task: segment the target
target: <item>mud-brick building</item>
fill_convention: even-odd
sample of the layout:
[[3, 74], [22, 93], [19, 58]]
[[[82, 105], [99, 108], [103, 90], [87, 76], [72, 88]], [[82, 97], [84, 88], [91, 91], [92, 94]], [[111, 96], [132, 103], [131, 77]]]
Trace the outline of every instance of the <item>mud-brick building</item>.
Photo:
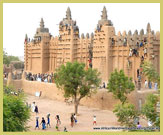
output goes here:
[[53, 37], [49, 32], [49, 29], [44, 27], [44, 21], [45, 20], [41, 19], [40, 26], [36, 31], [33, 39], [31, 41], [26, 34], [24, 47], [25, 69], [26, 72], [39, 73], [49, 73], [54, 72], [56, 68], [63, 64], [67, 62], [72, 62], [77, 61], [85, 63], [86, 69], [90, 67], [96, 69], [101, 73], [101, 77], [103, 81], [107, 81], [111, 72], [115, 69], [123, 69], [125, 72], [125, 74], [133, 78], [133, 80], [137, 81], [138, 77], [141, 73], [141, 66], [142, 62], [147, 61], [152, 62], [158, 72], [160, 72], [160, 32], [155, 33], [151, 28], [148, 22], [146, 32], [142, 29], [139, 33], [136, 29], [132, 35], [131, 31], [127, 32], [119, 32], [116, 36], [115, 29], [111, 20], [108, 19], [107, 12], [106, 8], [104, 6], [102, 13], [101, 18], [98, 22], [97, 26], [95, 29], [94, 33], [84, 35], [79, 33], [79, 27], [77, 26], [77, 22], [72, 19], [71, 14], [69, 6], [66, 12], [66, 16], [59, 24], [59, 34], [57, 37]]

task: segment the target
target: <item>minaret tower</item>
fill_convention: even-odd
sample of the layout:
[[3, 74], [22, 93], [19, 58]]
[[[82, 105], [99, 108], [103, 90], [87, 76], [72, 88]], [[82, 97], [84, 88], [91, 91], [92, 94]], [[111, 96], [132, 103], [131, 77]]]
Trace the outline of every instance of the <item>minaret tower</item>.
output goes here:
[[148, 35], [151, 31], [151, 27], [149, 22], [147, 25], [147, 33]]
[[66, 13], [66, 19], [68, 20], [72, 20], [71, 16], [71, 12], [69, 7], [68, 6]]
[[107, 11], [105, 6], [104, 6], [101, 17], [101, 20], [107, 20]]
[[79, 36], [79, 29], [77, 25], [76, 26], [76, 21], [72, 20], [71, 13], [71, 11], [69, 7], [68, 6], [66, 13], [66, 18], [62, 18], [64, 19], [59, 23], [59, 38], [58, 42], [59, 46], [58, 47], [57, 64], [56, 66], [58, 67], [63, 64], [66, 64], [68, 62], [72, 62], [76, 60], [76, 51], [78, 50], [76, 50], [78, 42]]
[[44, 28], [44, 21], [42, 17], [40, 23], [40, 28]]
[[[51, 36], [50, 37], [49, 29], [45, 27], [43, 18], [41, 18], [40, 25], [36, 30], [36, 32], [33, 39], [32, 39], [30, 43], [27, 39], [28, 39], [27, 34], [25, 40], [26, 40], [25, 49], [25, 70], [27, 71], [31, 71], [33, 73], [44, 73], [48, 72], [49, 68], [49, 60], [47, 59], [49, 56], [49, 51], [48, 53], [49, 48], [49, 44]], [[28, 47], [27, 45], [28, 42]]]
[[98, 21], [97, 28], [95, 30], [94, 40], [93, 47], [93, 62], [92, 60], [93, 68], [94, 68], [98, 69], [101, 74], [101, 77], [103, 81], [107, 82], [110, 74], [112, 71], [112, 57], [110, 56], [112, 52], [111, 51], [111, 39], [115, 34], [115, 30], [112, 24], [111, 20], [108, 20], [107, 11], [105, 6], [104, 6], [101, 17], [101, 20]]
[[28, 37], [26, 33], [25, 37], [24, 46], [24, 69], [26, 72], [27, 68], [27, 63], [28, 59], [27, 54], [28, 50], [27, 49]]
[[29, 40], [27, 34], [25, 34], [25, 38], [24, 42], [25, 46], [27, 44]]

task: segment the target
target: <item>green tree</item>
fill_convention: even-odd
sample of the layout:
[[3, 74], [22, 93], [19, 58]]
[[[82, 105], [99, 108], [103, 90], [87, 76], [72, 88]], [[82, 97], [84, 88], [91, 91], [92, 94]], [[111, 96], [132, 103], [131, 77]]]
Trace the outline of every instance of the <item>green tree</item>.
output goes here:
[[11, 62], [12, 61], [20, 61], [18, 57], [16, 56], [11, 56], [7, 55], [7, 54], [3, 49], [3, 64], [6, 64], [8, 66]]
[[160, 75], [159, 74], [155, 69], [152, 63], [148, 62], [144, 62], [144, 64], [142, 64], [143, 72], [146, 77], [147, 75], [148, 80], [150, 80], [152, 82], [157, 82], [158, 83], [158, 87], [160, 87]]
[[9, 63], [10, 63], [6, 52], [4, 50], [3, 53], [3, 64], [9, 65]]
[[157, 102], [159, 102], [159, 98], [158, 95], [149, 94], [147, 97], [145, 104], [142, 106], [142, 114], [145, 115], [146, 118], [153, 123], [154, 126], [160, 127], [160, 115], [157, 111]]
[[24, 69], [24, 63], [22, 62], [18, 62], [20, 63], [15, 63], [14, 66], [15, 69]]
[[126, 102], [127, 98], [127, 94], [128, 94], [134, 90], [135, 88], [133, 81], [132, 83], [132, 78], [128, 78], [127, 75], [126, 77], [123, 70], [120, 70], [119, 73], [116, 69], [115, 71], [111, 73], [110, 79], [109, 79], [107, 87], [108, 91], [108, 92], [112, 92], [115, 98], [120, 100], [122, 103], [123, 105]]
[[25, 105], [25, 98], [23, 93], [18, 95], [11, 94], [12, 92], [16, 92], [16, 91], [8, 87], [4, 87], [4, 91], [3, 104], [3, 130], [6, 131], [27, 131], [28, 127], [26, 126], [27, 122], [30, 117], [30, 112], [29, 108]]
[[[154, 126], [160, 127], [160, 114], [161, 113], [157, 112], [157, 103], [160, 102], [160, 97], [159, 99], [160, 94], [158, 90], [158, 94], [154, 95], [153, 94], [149, 94], [146, 99], [146, 101], [142, 108], [142, 114], [145, 115], [146, 118], [152, 122]], [[143, 72], [143, 74], [147, 77], [149, 81], [154, 82], [154, 83], [157, 82], [158, 86], [159, 89], [160, 87], [160, 76], [151, 62], [144, 62], [144, 64], [142, 64]]]
[[136, 126], [134, 122], [135, 118], [137, 118], [139, 114], [138, 113], [138, 112], [135, 108], [133, 104], [125, 103], [123, 104], [117, 104], [114, 109], [113, 111], [118, 118], [118, 122], [119, 122], [123, 125], [127, 127], [134, 127]]
[[88, 96], [93, 92], [95, 92], [98, 87], [100, 83], [99, 72], [98, 74], [97, 70], [89, 68], [88, 70], [85, 70], [85, 64], [83, 63], [74, 62], [74, 63], [67, 62], [66, 65], [61, 65], [60, 68], [57, 69], [55, 75], [54, 73], [54, 78], [56, 85], [58, 88], [63, 90], [64, 92], [64, 96], [67, 97], [72, 97], [73, 101], [74, 99], [75, 112], [77, 115], [78, 111], [78, 107], [80, 100], [86, 96]]

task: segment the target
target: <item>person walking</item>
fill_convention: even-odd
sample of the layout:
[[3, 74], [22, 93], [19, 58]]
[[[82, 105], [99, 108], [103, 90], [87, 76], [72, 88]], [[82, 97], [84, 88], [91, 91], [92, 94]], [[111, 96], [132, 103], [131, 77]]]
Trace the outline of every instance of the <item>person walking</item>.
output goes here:
[[149, 89], [152, 89], [152, 82], [150, 81], [149, 80], [148, 85]]
[[56, 115], [57, 124], [60, 125], [61, 123], [59, 115]]
[[141, 61], [143, 64], [144, 58], [144, 56], [141, 57]]
[[48, 129], [48, 125], [51, 129], [50, 120], [50, 113], [48, 113], [47, 116], [47, 127]]
[[35, 112], [35, 102], [33, 102], [31, 106], [32, 112]]
[[59, 124], [56, 124], [56, 130], [59, 131]]
[[152, 127], [152, 123], [149, 119], [148, 121], [148, 126], [151, 127]]
[[137, 122], [137, 128], [139, 128], [139, 130], [142, 126], [141, 127], [140, 122]]
[[103, 82], [103, 87], [105, 90], [105, 82]]
[[144, 51], [144, 57], [147, 57], [147, 48], [145, 48]]
[[37, 127], [39, 130], [39, 119], [38, 121], [39, 117], [36, 117], [36, 122], [35, 131]]
[[133, 51], [131, 47], [129, 50], [129, 57], [131, 57], [133, 53]]
[[41, 120], [40, 126], [42, 123], [42, 130], [45, 130], [46, 128], [46, 122], [43, 116], [42, 118], [42, 122]]
[[70, 118], [71, 122], [71, 127], [75, 126], [74, 125], [74, 118], [73, 113]]
[[157, 89], [158, 85], [156, 81], [154, 84], [154, 89], [157, 90], [158, 88]]
[[146, 79], [144, 84], [145, 86], [146, 89], [148, 86], [148, 81]]
[[64, 127], [64, 132], [68, 132], [66, 127]]
[[139, 69], [137, 69], [137, 77], [139, 77], [140, 71], [139, 73]]
[[93, 116], [93, 125], [97, 125], [96, 120], [96, 116]]
[[77, 123], [77, 117], [75, 113], [74, 115], [74, 121], [76, 125]]
[[35, 108], [36, 116], [39, 112], [38, 111], [38, 106], [36, 104]]

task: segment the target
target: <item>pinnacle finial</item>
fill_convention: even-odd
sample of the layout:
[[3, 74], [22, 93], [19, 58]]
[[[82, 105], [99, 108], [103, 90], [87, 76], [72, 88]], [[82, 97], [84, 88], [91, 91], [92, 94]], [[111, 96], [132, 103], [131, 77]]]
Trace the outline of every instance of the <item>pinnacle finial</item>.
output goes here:
[[120, 36], [121, 36], [121, 32], [119, 31], [117, 35]]
[[129, 36], [133, 35], [132, 34], [131, 30], [129, 30], [128, 33]]
[[122, 35], [124, 36], [128, 35], [126, 33], [126, 31], [123, 31]]
[[28, 41], [28, 37], [26, 33], [25, 38], [25, 42], [23, 43], [27, 43]]
[[81, 35], [82, 40], [83, 39], [85, 38], [83, 32]]
[[160, 32], [158, 30], [156, 33], [156, 39], [159, 40], [160, 38]]
[[91, 36], [91, 38], [94, 38], [94, 35], [92, 31]]
[[138, 30], [135, 30], [134, 35], [138, 35]]
[[150, 33], [151, 31], [151, 27], [149, 22], [147, 25], [147, 33]]
[[28, 38], [27, 34], [25, 34], [25, 40], [29, 39]]
[[140, 35], [144, 35], [144, 30], [142, 29], [141, 28]]
[[107, 20], [107, 11], [105, 6], [104, 5], [101, 17], [101, 19], [106, 20]]
[[68, 6], [66, 13], [66, 18], [69, 20], [71, 20], [71, 11], [69, 7]]
[[40, 28], [44, 28], [44, 21], [42, 17], [40, 23]]
[[89, 38], [89, 33], [87, 33], [86, 36], [86, 38]]
[[156, 34], [155, 33], [154, 30], [151, 31], [152, 35]]

